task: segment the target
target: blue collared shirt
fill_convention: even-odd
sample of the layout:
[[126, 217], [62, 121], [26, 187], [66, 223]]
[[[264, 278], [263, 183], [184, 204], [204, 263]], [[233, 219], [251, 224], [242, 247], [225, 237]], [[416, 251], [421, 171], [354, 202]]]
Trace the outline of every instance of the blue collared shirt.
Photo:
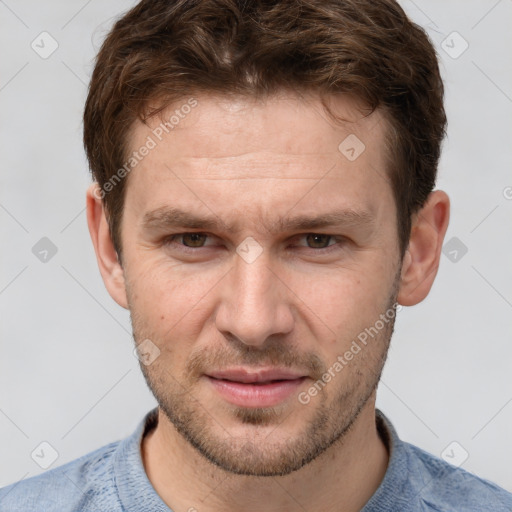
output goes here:
[[[128, 438], [107, 445], [66, 464], [41, 474], [0, 489], [0, 512], [172, 512], [155, 491], [146, 475], [141, 456], [141, 442], [144, 434], [157, 423], [157, 408], [147, 414]], [[380, 486], [361, 512], [396, 512], [400, 511], [437, 512], [512, 512], [512, 494], [492, 483], [473, 475], [442, 460], [406, 442], [400, 440], [391, 422], [381, 411], [376, 410], [376, 419], [379, 432], [391, 453], [386, 474]], [[200, 510], [198, 504], [191, 503], [191, 507]]]

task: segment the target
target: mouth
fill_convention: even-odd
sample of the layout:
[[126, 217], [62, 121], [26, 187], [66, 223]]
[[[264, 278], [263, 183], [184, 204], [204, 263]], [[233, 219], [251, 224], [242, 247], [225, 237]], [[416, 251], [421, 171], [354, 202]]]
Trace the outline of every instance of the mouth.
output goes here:
[[304, 373], [294, 372], [288, 369], [271, 368], [253, 369], [236, 368], [227, 370], [211, 372], [206, 377], [214, 390], [220, 397], [232, 404], [244, 407], [271, 407], [279, 404], [294, 394], [308, 377]]

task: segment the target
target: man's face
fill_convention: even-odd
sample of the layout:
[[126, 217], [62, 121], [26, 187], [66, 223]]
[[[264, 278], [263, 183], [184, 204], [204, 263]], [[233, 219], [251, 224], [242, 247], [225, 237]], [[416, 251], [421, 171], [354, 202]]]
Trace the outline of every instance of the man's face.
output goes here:
[[[364, 119], [350, 99], [333, 99], [332, 110], [350, 123], [333, 124], [317, 98], [302, 99], [288, 94], [263, 101], [197, 96], [197, 102], [167, 135], [161, 136], [157, 117], [149, 125], [136, 124], [129, 143], [133, 152], [148, 142], [148, 135], [156, 144], [129, 175], [121, 232], [126, 289], [135, 339], [160, 355], [149, 365], [140, 365], [159, 405], [178, 431], [209, 460], [231, 472], [254, 475], [288, 474], [309, 462], [342, 437], [375, 393], [391, 337], [400, 270], [394, 198], [386, 174], [384, 142], [385, 124], [379, 111]], [[177, 104], [163, 116], [166, 121], [181, 104]], [[186, 218], [193, 216], [206, 220], [190, 224]], [[352, 348], [353, 358], [344, 356]]]

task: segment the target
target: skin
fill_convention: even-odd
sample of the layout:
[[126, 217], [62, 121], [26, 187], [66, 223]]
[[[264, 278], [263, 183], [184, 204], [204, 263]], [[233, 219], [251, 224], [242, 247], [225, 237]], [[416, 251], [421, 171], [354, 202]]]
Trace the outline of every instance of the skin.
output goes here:
[[[346, 97], [331, 98], [331, 108], [346, 121], [335, 124], [325, 113], [318, 98], [284, 93], [262, 100], [198, 95], [198, 104], [129, 174], [121, 231], [123, 258], [121, 266], [112, 244], [103, 207], [93, 183], [87, 194], [88, 223], [102, 277], [111, 296], [119, 305], [130, 310], [135, 341], [150, 340], [161, 352], [151, 365], [140, 365], [159, 406], [158, 426], [143, 439], [142, 456], [148, 478], [164, 502], [175, 511], [359, 511], [370, 498], [385, 476], [389, 455], [374, 425], [376, 389], [386, 357], [393, 328], [392, 320], [305, 405], [298, 400], [298, 392], [307, 391], [350, 347], [353, 340], [395, 304], [412, 306], [426, 298], [436, 275], [449, 217], [449, 197], [442, 191], [433, 191], [421, 211], [415, 215], [408, 249], [402, 259], [398, 250], [396, 208], [386, 172], [385, 119], [380, 110], [363, 118], [354, 99]], [[211, 385], [205, 373], [234, 366], [253, 368], [281, 366], [302, 372], [307, 377], [290, 397], [274, 406], [255, 408], [229, 404]], [[370, 223], [352, 222], [307, 230], [281, 229], [276, 221], [300, 215], [313, 216], [346, 209], [370, 213]], [[146, 213], [170, 206], [220, 221], [215, 229], [145, 226]], [[337, 148], [349, 134], [355, 134], [366, 146], [355, 161], [349, 161]], [[134, 124], [129, 143], [134, 150], [141, 147], [161, 120], [153, 118], [148, 125]], [[254, 237], [263, 252], [249, 264], [236, 251], [247, 237]], [[176, 237], [166, 244], [172, 234], [205, 233], [206, 237]], [[186, 253], [185, 244], [197, 247]]]

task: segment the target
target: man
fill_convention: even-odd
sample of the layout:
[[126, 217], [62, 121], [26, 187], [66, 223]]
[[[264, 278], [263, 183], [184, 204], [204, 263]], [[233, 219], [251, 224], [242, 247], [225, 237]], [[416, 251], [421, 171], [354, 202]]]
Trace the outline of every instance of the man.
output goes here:
[[512, 494], [400, 440], [388, 418], [375, 408], [376, 389], [385, 362], [397, 310], [423, 301], [435, 279], [449, 218], [449, 198], [433, 186], [446, 123], [441, 82], [435, 52], [423, 30], [411, 23], [393, 0], [277, 1], [273, 2], [144, 0], [117, 22], [101, 48], [93, 75], [84, 115], [84, 141], [95, 181], [87, 193], [88, 223], [103, 280], [114, 301], [129, 310], [143, 374], [158, 403], [128, 439], [110, 444], [59, 468], [0, 490], [0, 511], [313, 511], [511, 511]]

